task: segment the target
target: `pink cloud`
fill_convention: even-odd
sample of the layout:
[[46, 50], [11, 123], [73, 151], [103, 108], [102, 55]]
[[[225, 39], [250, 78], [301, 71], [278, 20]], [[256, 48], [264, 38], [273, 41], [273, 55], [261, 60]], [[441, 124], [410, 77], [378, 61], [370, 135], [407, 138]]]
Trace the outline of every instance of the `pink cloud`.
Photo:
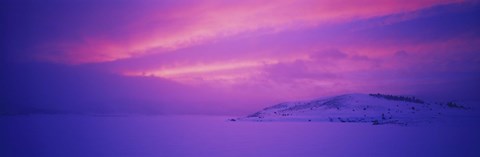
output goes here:
[[147, 12], [144, 17], [119, 24], [114, 33], [87, 35], [83, 36], [81, 40], [48, 41], [39, 48], [45, 53], [39, 54], [39, 58], [51, 61], [70, 64], [77, 64], [97, 62], [105, 62], [141, 56], [156, 53], [165, 53], [191, 46], [214, 42], [239, 34], [255, 31], [259, 33], [274, 33], [289, 30], [293, 30], [363, 19], [413, 11], [442, 4], [462, 2], [458, 0], [430, 0], [414, 1], [406, 3], [400, 0], [388, 1], [378, 0], [348, 1], [319, 1], [315, 0], [295, 1], [255, 1], [228, 2], [208, 1], [195, 2], [192, 6], [185, 3], [172, 4], [171, 8], [155, 10], [154, 7], [149, 8], [156, 11]]
[[[479, 52], [478, 41], [462, 35], [444, 40], [427, 41], [419, 43], [403, 42], [391, 42], [387, 40], [382, 40], [370, 43], [369, 38], [360, 38], [356, 36], [352, 36], [347, 33], [347, 37], [342, 36], [338, 38], [356, 38], [356, 44], [349, 44], [321, 41], [301, 45], [289, 45], [295, 47], [268, 53], [264, 50], [249, 53], [255, 54], [262, 53], [264, 57], [246, 55], [240, 51], [235, 53], [230, 59], [220, 59], [216, 56], [225, 51], [194, 51], [194, 49], [171, 60], [180, 62], [159, 62], [158, 68], [152, 68], [129, 70], [127, 67], [123, 74], [139, 76], [155, 76], [187, 84], [204, 85], [238, 92], [239, 89], [251, 88], [252, 92], [256, 88], [263, 88], [265, 93], [275, 92], [277, 97], [283, 100], [305, 98], [338, 93], [368, 91], [368, 89], [390, 90], [395, 89], [407, 93], [415, 89], [405, 88], [421, 84], [427, 84], [433, 81], [444, 81], [439, 78], [433, 79], [428, 75], [438, 75], [455, 71], [470, 71], [477, 67], [470, 67], [476, 58], [475, 54], [465, 56], [466, 52]], [[185, 61], [191, 59], [189, 54], [193, 54], [203, 52], [209, 57], [193, 62]], [[461, 63], [460, 65], [450, 66], [448, 65]], [[250, 47], [249, 43], [241, 46]], [[330, 47], [339, 47], [334, 50]], [[393, 82], [399, 85], [392, 86]], [[215, 44], [211, 47], [219, 46]]]

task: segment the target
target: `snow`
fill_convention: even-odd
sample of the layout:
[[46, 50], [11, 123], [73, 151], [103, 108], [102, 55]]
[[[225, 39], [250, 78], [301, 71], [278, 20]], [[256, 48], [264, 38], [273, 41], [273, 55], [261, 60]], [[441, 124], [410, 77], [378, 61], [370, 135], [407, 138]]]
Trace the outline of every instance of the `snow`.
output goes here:
[[[370, 94], [349, 94], [323, 99], [317, 99], [309, 101], [288, 102], [268, 107], [260, 111], [245, 117], [240, 118], [237, 120], [258, 121], [318, 121], [341, 122], [356, 122], [378, 124], [420, 125], [438, 122], [449, 121], [453, 118], [458, 117], [475, 115], [476, 113], [467, 108], [459, 108], [449, 107], [446, 103], [428, 102], [415, 98], [409, 97], [401, 97]], [[404, 98], [399, 100], [399, 98]]]
[[478, 118], [468, 117], [460, 123], [444, 123], [437, 125], [404, 126], [398, 125], [372, 125], [368, 123], [294, 122], [282, 121], [268, 122], [237, 121], [233, 122], [226, 120], [233, 117], [211, 116], [147, 116], [143, 115], [119, 116], [58, 115], [20, 115], [16, 116], [0, 116], [0, 157], [43, 156], [87, 156], [91, 157], [110, 156], [180, 156], [206, 156], [210, 157], [223, 156], [263, 156], [267, 157], [298, 156], [312, 157], [325, 156], [333, 157], [342, 156], [433, 156], [437, 157], [446, 156], [480, 156], [480, 131]]

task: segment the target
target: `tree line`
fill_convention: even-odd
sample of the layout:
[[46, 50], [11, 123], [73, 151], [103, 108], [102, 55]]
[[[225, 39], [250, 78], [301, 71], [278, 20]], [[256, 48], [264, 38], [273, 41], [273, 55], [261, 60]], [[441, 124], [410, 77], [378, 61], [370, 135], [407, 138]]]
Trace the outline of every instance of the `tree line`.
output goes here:
[[420, 103], [422, 104], [425, 103], [423, 100], [413, 97], [415, 96], [410, 97], [406, 96], [397, 96], [385, 94], [376, 93], [378, 94], [368, 94], [371, 96], [375, 97], [382, 98], [390, 100], [403, 101], [407, 102]]

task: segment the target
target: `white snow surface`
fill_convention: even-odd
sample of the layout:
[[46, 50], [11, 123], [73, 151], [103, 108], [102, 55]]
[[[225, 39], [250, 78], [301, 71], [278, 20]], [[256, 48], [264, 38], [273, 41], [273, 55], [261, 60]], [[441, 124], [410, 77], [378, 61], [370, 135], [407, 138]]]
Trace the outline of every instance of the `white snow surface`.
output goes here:
[[[308, 101], [284, 103], [270, 107], [250, 116], [237, 119], [223, 116], [177, 115], [121, 115], [41, 114], [0, 116], [0, 157], [158, 157], [242, 157], [246, 156], [279, 157], [299, 156], [304, 157], [385, 157], [408, 157], [412, 156], [433, 157], [449, 157], [453, 156], [472, 157], [480, 157], [480, 116], [473, 109], [465, 110], [429, 102], [419, 103], [390, 100], [361, 94], [350, 94], [330, 98]], [[401, 125], [372, 125], [374, 119], [380, 124], [391, 123]], [[425, 126], [415, 124], [431, 123]], [[334, 123], [330, 122], [330, 117]]]
[[469, 123], [453, 123], [438, 125], [405, 126], [395, 125], [373, 125], [365, 123], [296, 122], [278, 122], [226, 121], [230, 117], [208, 116], [147, 116], [143, 115], [131, 116], [99, 116], [77, 115], [20, 115], [16, 116], [0, 116], [0, 157], [7, 157], [243, 157], [248, 156], [271, 157], [365, 157], [409, 157], [413, 156], [432, 157], [450, 157], [454, 156], [469, 157], [480, 157], [480, 131], [478, 119], [467, 118]]
[[319, 121], [342, 122], [355, 122], [379, 124], [419, 125], [418, 124], [449, 121], [453, 118], [467, 116], [471, 116], [475, 113], [470, 109], [449, 107], [446, 103], [430, 102], [423, 102], [395, 100], [389, 99], [379, 96], [374, 96], [367, 94], [348, 94], [333, 97], [308, 101], [302, 101], [281, 103], [264, 109], [248, 116], [236, 119], [237, 120], [260, 121]]

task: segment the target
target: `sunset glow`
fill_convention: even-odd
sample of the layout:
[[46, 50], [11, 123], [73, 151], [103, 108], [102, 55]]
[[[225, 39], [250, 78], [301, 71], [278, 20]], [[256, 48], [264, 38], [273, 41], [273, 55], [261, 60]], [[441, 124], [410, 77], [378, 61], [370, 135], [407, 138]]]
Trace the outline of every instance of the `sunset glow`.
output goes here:
[[0, 0], [0, 157], [256, 157], [378, 157], [480, 157], [480, 47], [480, 0]]
[[[256, 1], [167, 0], [163, 1], [123, 1], [113, 4], [109, 2], [54, 2], [50, 3], [30, 2], [21, 3], [9, 2], [4, 10], [12, 15], [5, 19], [6, 24], [4, 57], [7, 81], [17, 82], [21, 77], [27, 83], [5, 83], [20, 95], [11, 99], [25, 97], [20, 93], [48, 93], [43, 96], [30, 96], [45, 104], [57, 104], [47, 96], [64, 95], [65, 99], [80, 96], [88, 104], [102, 104], [106, 102], [143, 102], [155, 109], [167, 112], [204, 112], [227, 113], [233, 110], [251, 111], [263, 103], [312, 98], [347, 93], [358, 93], [381, 92], [397, 94], [413, 94], [452, 99], [463, 97], [474, 99], [480, 76], [480, 36], [478, 16], [480, 4], [474, 0], [422, 0], [406, 2], [402, 0], [371, 0], [349, 1], [342, 0]], [[182, 100], [178, 105], [169, 103]], [[63, 89], [76, 89], [68, 93]]]

